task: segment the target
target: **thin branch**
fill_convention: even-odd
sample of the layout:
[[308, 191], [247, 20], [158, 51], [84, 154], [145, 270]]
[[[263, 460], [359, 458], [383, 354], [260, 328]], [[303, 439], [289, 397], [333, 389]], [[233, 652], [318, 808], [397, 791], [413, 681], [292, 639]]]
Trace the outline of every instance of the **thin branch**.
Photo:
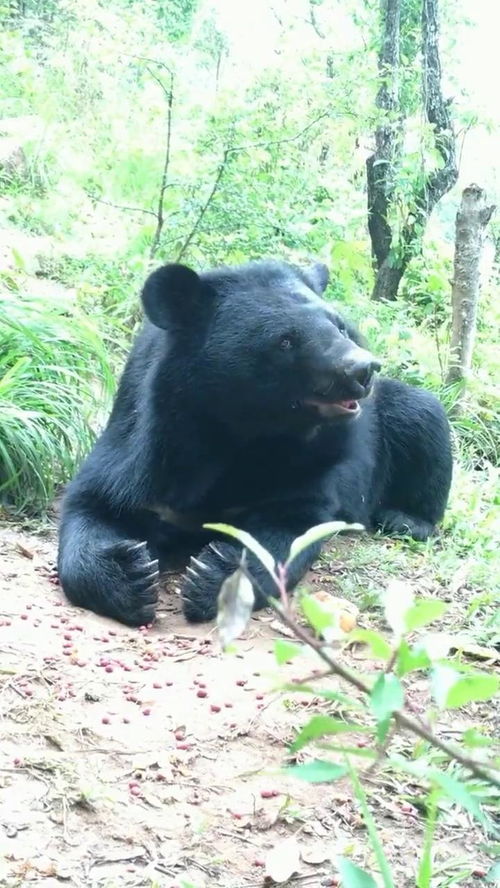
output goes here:
[[160, 86], [166, 98], [167, 104], [167, 124], [166, 143], [162, 175], [158, 197], [157, 210], [156, 214], [157, 222], [150, 249], [150, 259], [153, 259], [159, 247], [164, 223], [164, 202], [165, 196], [168, 186], [168, 176], [170, 164], [171, 152], [172, 120], [174, 76], [173, 72], [164, 66], [169, 72], [170, 80], [168, 89], [161, 79], [147, 66], [147, 70], [150, 75]]
[[137, 207], [133, 207], [117, 204], [96, 196], [91, 191], [85, 190], [85, 192], [91, 200], [101, 203], [122, 211], [137, 212], [145, 214], [152, 215], [157, 219], [157, 213], [153, 210]]
[[291, 137], [276, 140], [255, 142], [240, 146], [230, 147], [226, 148], [223, 153], [222, 159], [217, 169], [216, 175], [210, 192], [206, 200], [202, 206], [196, 219], [189, 233], [183, 243], [176, 257], [176, 262], [180, 262], [189, 248], [218, 189], [229, 160], [232, 155], [257, 148], [262, 147], [268, 147], [295, 142], [308, 132], [313, 126], [325, 117], [329, 116], [328, 112], [324, 112], [310, 122], [298, 133]]
[[[445, 754], [449, 759], [457, 761], [477, 778], [500, 788], [500, 780], [495, 777], [472, 759], [463, 754], [461, 750], [443, 741], [425, 727], [419, 720], [415, 719], [400, 711], [396, 711], [392, 714], [395, 722]], [[272, 606], [284, 624], [293, 631], [297, 638], [316, 651], [323, 661], [329, 666], [331, 673], [340, 677], [366, 695], [371, 693], [370, 686], [349, 669], [330, 656], [325, 647], [324, 642], [319, 641], [299, 626], [291, 616], [276, 602], [272, 602]], [[499, 769], [489, 763], [486, 767], [496, 771]]]
[[310, 17], [308, 21], [312, 26], [315, 32], [320, 39], [325, 39], [325, 35], [322, 31], [318, 23], [314, 8], [314, 4], [310, 1], [309, 6]]

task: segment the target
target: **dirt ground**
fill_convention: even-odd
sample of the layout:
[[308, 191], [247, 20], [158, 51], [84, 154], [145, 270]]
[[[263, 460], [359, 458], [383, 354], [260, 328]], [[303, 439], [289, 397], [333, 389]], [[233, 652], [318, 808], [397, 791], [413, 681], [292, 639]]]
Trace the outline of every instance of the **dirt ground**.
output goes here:
[[[166, 584], [157, 624], [149, 631], [132, 630], [66, 604], [54, 575], [55, 542], [53, 533], [31, 534], [3, 524], [0, 533], [0, 883], [7, 888], [36, 884], [45, 888], [139, 886], [170, 888], [242, 888], [266, 885], [264, 861], [274, 847], [285, 856], [292, 852], [285, 842], [294, 837], [302, 855], [296, 875], [285, 884], [303, 887], [337, 885], [335, 858], [342, 853], [369, 867], [371, 862], [365, 831], [347, 784], [313, 785], [280, 774], [288, 744], [299, 726], [321, 705], [317, 698], [273, 691], [287, 669], [291, 680], [306, 677], [317, 663], [305, 657], [277, 670], [272, 641], [280, 633], [268, 612], [257, 614], [234, 656], [222, 655], [212, 626], [189, 627], [181, 616], [173, 578]], [[416, 854], [422, 838], [416, 807], [408, 802], [409, 787], [374, 786], [372, 800], [398, 888], [415, 885]], [[479, 849], [479, 838], [464, 812], [455, 813], [439, 841], [437, 857], [444, 877], [436, 885], [480, 885], [486, 864]], [[470, 876], [458, 882], [445, 880], [450, 861], [460, 862]], [[331, 574], [319, 570], [310, 581], [327, 589]], [[363, 669], [369, 673], [371, 662], [364, 659]]]

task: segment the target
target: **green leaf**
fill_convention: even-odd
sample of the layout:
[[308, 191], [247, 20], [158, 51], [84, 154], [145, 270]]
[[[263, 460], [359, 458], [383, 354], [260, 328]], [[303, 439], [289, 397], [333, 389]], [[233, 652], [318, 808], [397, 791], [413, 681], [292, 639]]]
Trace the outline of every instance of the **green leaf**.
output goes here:
[[349, 723], [333, 717], [325, 715], [319, 715], [311, 718], [309, 722], [302, 728], [297, 737], [290, 748], [290, 752], [295, 752], [302, 748], [310, 741], [326, 735], [336, 735], [341, 733], [360, 732], [367, 732], [367, 727], [353, 723]]
[[323, 760], [315, 760], [303, 764], [291, 766], [286, 769], [287, 773], [311, 783], [333, 782], [345, 776], [348, 771], [347, 767]]
[[370, 702], [371, 708], [378, 722], [385, 722], [396, 711], [401, 709], [404, 704], [404, 690], [397, 676], [391, 673], [382, 673], [378, 678], [372, 688], [370, 695]]
[[489, 747], [492, 743], [492, 738], [485, 735], [475, 728], [469, 728], [462, 734], [462, 741], [464, 745], [471, 748], [484, 747]]
[[341, 878], [341, 882], [342, 888], [377, 888], [377, 884], [371, 875], [354, 864], [346, 858], [340, 857], [338, 860], [338, 867]]
[[390, 716], [382, 720], [377, 721], [376, 730], [377, 740], [379, 744], [383, 744], [387, 738], [391, 724], [391, 718]]
[[406, 640], [402, 640], [399, 647], [398, 652], [395, 669], [398, 676], [402, 677], [410, 672], [418, 670], [427, 669], [430, 665], [430, 659], [425, 650], [419, 646], [410, 647]]
[[462, 706], [470, 702], [490, 699], [498, 692], [500, 684], [500, 676], [476, 673], [475, 674], [462, 676], [449, 691], [447, 702], [447, 706], [453, 708]]
[[287, 560], [285, 566], [289, 566], [295, 557], [310, 545], [322, 539], [342, 531], [362, 531], [365, 529], [363, 525], [357, 523], [349, 524], [343, 521], [330, 521], [311, 527], [303, 534], [298, 537], [292, 542]]
[[472, 795], [464, 784], [445, 773], [436, 769], [431, 771], [428, 775], [428, 778], [433, 784], [438, 786], [445, 791], [448, 796], [464, 808], [478, 820], [481, 824], [485, 825], [487, 821], [480, 807], [478, 800]]
[[276, 661], [278, 665], [282, 665], [300, 654], [304, 650], [304, 646], [282, 639], [276, 639], [274, 645], [274, 652]]
[[287, 683], [281, 686], [281, 690], [286, 691], [308, 693], [319, 698], [338, 703], [348, 708], [358, 711], [366, 709], [359, 701], [340, 692], [323, 689], [307, 684], [297, 684]]
[[333, 625], [335, 621], [334, 614], [323, 608], [319, 602], [313, 597], [305, 594], [300, 600], [300, 605], [305, 617], [317, 634], [321, 634], [324, 629]]
[[369, 807], [366, 793], [361, 783], [357, 772], [349, 762], [349, 771], [353, 787], [354, 793], [360, 807], [364, 822], [367, 829], [371, 847], [375, 855], [383, 882], [384, 888], [394, 888], [394, 883], [391, 875], [389, 863], [385, 854], [382, 842], [373, 816]]
[[389, 660], [392, 654], [392, 648], [382, 635], [372, 630], [362, 629], [354, 629], [349, 635], [349, 641], [360, 641], [366, 643], [374, 656], [385, 661]]
[[204, 528], [228, 535], [238, 540], [242, 545], [253, 553], [266, 568], [276, 582], [277, 580], [275, 569], [276, 569], [275, 561], [272, 555], [248, 532], [223, 523], [218, 523], [214, 524], [203, 524]]
[[424, 845], [417, 878], [417, 888], [431, 888], [431, 883], [433, 867], [433, 847], [435, 830], [437, 823], [438, 805], [439, 791], [432, 791], [429, 796], [427, 803], [427, 814], [425, 826]]
[[411, 631], [424, 626], [432, 622], [442, 616], [447, 609], [447, 605], [441, 601], [433, 599], [418, 600], [405, 614], [406, 631]]
[[396, 635], [400, 636], [404, 634], [406, 630], [406, 619], [407, 613], [414, 607], [414, 595], [412, 590], [406, 582], [394, 579], [389, 584], [383, 595], [384, 612], [386, 621]]
[[494, 863], [488, 872], [486, 878], [487, 882], [494, 885], [498, 886], [500, 883], [500, 863]]
[[446, 664], [435, 664], [432, 673], [432, 686], [433, 696], [440, 708], [456, 708], [474, 701], [491, 699], [498, 691], [500, 684], [499, 676], [477, 673], [462, 675]]

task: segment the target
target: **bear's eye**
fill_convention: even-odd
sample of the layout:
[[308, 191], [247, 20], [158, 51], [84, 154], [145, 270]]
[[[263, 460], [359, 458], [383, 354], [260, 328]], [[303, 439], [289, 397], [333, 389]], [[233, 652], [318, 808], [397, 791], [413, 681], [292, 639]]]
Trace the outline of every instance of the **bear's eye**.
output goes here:
[[342, 336], [343, 336], [348, 339], [348, 334], [347, 330], [345, 326], [342, 322], [337, 322], [337, 327]]
[[279, 346], [283, 351], [290, 350], [293, 346], [293, 341], [291, 337], [292, 336], [285, 336], [280, 339]]

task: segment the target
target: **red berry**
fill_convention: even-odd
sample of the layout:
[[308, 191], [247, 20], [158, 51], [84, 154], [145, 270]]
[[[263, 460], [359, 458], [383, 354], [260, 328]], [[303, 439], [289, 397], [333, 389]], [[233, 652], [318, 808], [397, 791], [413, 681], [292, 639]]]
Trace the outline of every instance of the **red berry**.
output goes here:
[[105, 672], [108, 673], [112, 673], [113, 671], [113, 666], [109, 665], [108, 664], [105, 668]]
[[110, 723], [110, 718], [107, 716], [103, 716], [101, 720], [103, 724], [109, 725]]
[[142, 792], [140, 786], [136, 784], [130, 786], [130, 793], [135, 796], [139, 796]]
[[199, 689], [197, 692], [197, 697], [202, 698], [206, 698], [207, 696], [207, 691], [202, 689]]
[[247, 680], [243, 679], [241, 679], [236, 681], [236, 685], [242, 687], [246, 685], [247, 684]]
[[159, 682], [154, 682], [152, 686], [153, 686], [154, 689], [160, 689], [162, 688], [162, 684]]
[[27, 620], [28, 618], [28, 614], [21, 614], [21, 619], [23, 620]]
[[211, 711], [215, 713], [219, 713], [221, 711], [221, 707], [220, 706], [215, 704], [211, 704], [210, 709]]
[[144, 710], [143, 708], [142, 714], [145, 716], [149, 716], [151, 713], [151, 709], [149, 708], [145, 708]]
[[257, 858], [253, 861], [253, 866], [258, 867], [264, 867], [265, 865], [265, 861], [261, 859]]

